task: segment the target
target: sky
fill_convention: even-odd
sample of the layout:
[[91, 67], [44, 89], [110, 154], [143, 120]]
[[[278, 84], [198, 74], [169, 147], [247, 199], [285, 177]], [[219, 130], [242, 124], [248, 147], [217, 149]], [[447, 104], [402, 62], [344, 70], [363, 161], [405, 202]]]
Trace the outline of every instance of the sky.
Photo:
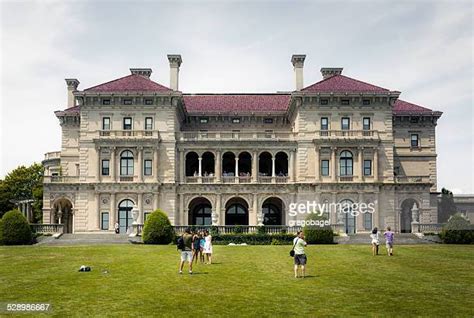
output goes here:
[[471, 1], [217, 1], [57, 1], [0, 1], [1, 18], [0, 27], [0, 102], [0, 178], [19, 165], [41, 162], [46, 152], [60, 150], [61, 134], [59, 123], [53, 112], [66, 108], [67, 96], [64, 78], [78, 78], [82, 89], [129, 74], [129, 67], [148, 67], [153, 69], [152, 80], [169, 86], [169, 67], [166, 54], [181, 54], [183, 59], [180, 72], [180, 90], [188, 93], [207, 92], [264, 92], [289, 91], [295, 88], [293, 69], [290, 60], [292, 54], [306, 54], [303, 84], [308, 85], [321, 80], [320, 67], [344, 67], [344, 75], [402, 92], [400, 98], [444, 113], [437, 125], [438, 189], [445, 187], [456, 193], [473, 194], [474, 189], [473, 42], [473, 5]]

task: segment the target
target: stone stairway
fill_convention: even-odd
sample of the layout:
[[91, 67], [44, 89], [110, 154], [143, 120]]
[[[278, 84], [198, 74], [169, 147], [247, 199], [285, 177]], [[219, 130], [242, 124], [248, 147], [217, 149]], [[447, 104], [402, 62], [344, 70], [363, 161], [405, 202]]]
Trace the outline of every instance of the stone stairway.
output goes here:
[[[394, 244], [399, 245], [427, 244], [433, 244], [441, 242], [435, 237], [423, 237], [421, 238], [411, 233], [395, 233]], [[371, 240], [368, 233], [360, 233], [344, 236], [339, 236], [334, 239], [337, 244], [363, 244], [370, 245]], [[380, 238], [380, 244], [383, 245], [385, 244], [385, 240], [383, 237], [383, 233], [381, 233]]]
[[140, 237], [130, 238], [125, 234], [101, 233], [83, 233], [79, 234], [63, 234], [60, 238], [56, 239], [52, 237], [45, 237], [38, 241], [38, 245], [81, 245], [104, 244], [129, 244], [142, 241]]

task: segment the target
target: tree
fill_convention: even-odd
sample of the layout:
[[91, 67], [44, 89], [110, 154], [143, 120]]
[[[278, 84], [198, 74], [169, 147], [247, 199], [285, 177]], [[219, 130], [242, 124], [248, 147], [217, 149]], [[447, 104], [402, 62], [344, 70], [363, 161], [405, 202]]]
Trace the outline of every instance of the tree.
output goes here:
[[457, 209], [456, 205], [455, 205], [453, 197], [453, 193], [447, 189], [443, 188], [442, 189], [441, 194], [441, 198], [440, 203], [438, 207], [438, 222], [441, 223], [446, 223], [449, 219], [450, 217], [456, 213]]
[[8, 211], [14, 208], [14, 204], [12, 201], [31, 199], [35, 200], [32, 205], [33, 209], [34, 221], [38, 223], [42, 218], [43, 180], [43, 165], [35, 163], [28, 167], [20, 166], [7, 174], [4, 180], [0, 180], [0, 218]]

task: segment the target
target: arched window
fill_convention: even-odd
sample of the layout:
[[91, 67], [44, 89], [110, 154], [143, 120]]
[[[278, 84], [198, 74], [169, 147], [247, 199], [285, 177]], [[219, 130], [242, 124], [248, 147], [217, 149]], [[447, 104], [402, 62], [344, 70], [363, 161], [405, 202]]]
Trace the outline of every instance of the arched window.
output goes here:
[[119, 232], [123, 234], [124, 233], [126, 233], [128, 228], [132, 225], [133, 221], [132, 213], [131, 212], [133, 208], [134, 204], [133, 201], [127, 199], [120, 202], [118, 212]]
[[351, 152], [346, 150], [341, 152], [340, 157], [340, 176], [352, 176], [353, 174], [353, 157]]
[[208, 204], [200, 204], [194, 208], [192, 216], [192, 220], [191, 220], [193, 225], [207, 226], [212, 225], [212, 209], [210, 205]]
[[348, 234], [354, 234], [356, 229], [356, 217], [354, 214], [353, 207], [353, 203], [351, 200], [345, 199], [346, 200], [342, 200], [339, 204], [338, 218], [338, 222], [339, 224], [341, 220], [344, 225], [345, 233]]
[[127, 150], [121, 153], [120, 166], [120, 175], [123, 176], [131, 176], [133, 175], [134, 161], [133, 154], [131, 151]]

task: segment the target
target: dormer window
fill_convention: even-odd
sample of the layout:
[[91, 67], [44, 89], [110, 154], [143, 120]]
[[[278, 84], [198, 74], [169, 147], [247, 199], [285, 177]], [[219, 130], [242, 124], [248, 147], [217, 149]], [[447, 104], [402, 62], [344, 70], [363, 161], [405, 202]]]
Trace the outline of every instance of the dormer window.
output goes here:
[[110, 105], [111, 104], [111, 100], [109, 99], [103, 99], [102, 102], [103, 105]]
[[350, 101], [349, 103], [349, 99], [342, 99], [341, 101], [341, 105], [349, 105]]
[[232, 123], [237, 124], [241, 122], [241, 119], [239, 118], [232, 118]]
[[124, 105], [132, 105], [132, 99], [124, 99], [123, 102]]
[[272, 124], [273, 122], [273, 118], [265, 118], [264, 121], [265, 124]]
[[371, 101], [370, 103], [370, 99], [363, 99], [362, 104], [365, 105], [370, 105]]
[[145, 99], [145, 105], [152, 105], [153, 103], [153, 99]]
[[329, 104], [329, 100], [327, 99], [320, 99], [320, 104], [323, 105], [328, 105]]
[[209, 118], [205, 117], [200, 117], [199, 121], [200, 121], [201, 124], [207, 124], [209, 122]]

